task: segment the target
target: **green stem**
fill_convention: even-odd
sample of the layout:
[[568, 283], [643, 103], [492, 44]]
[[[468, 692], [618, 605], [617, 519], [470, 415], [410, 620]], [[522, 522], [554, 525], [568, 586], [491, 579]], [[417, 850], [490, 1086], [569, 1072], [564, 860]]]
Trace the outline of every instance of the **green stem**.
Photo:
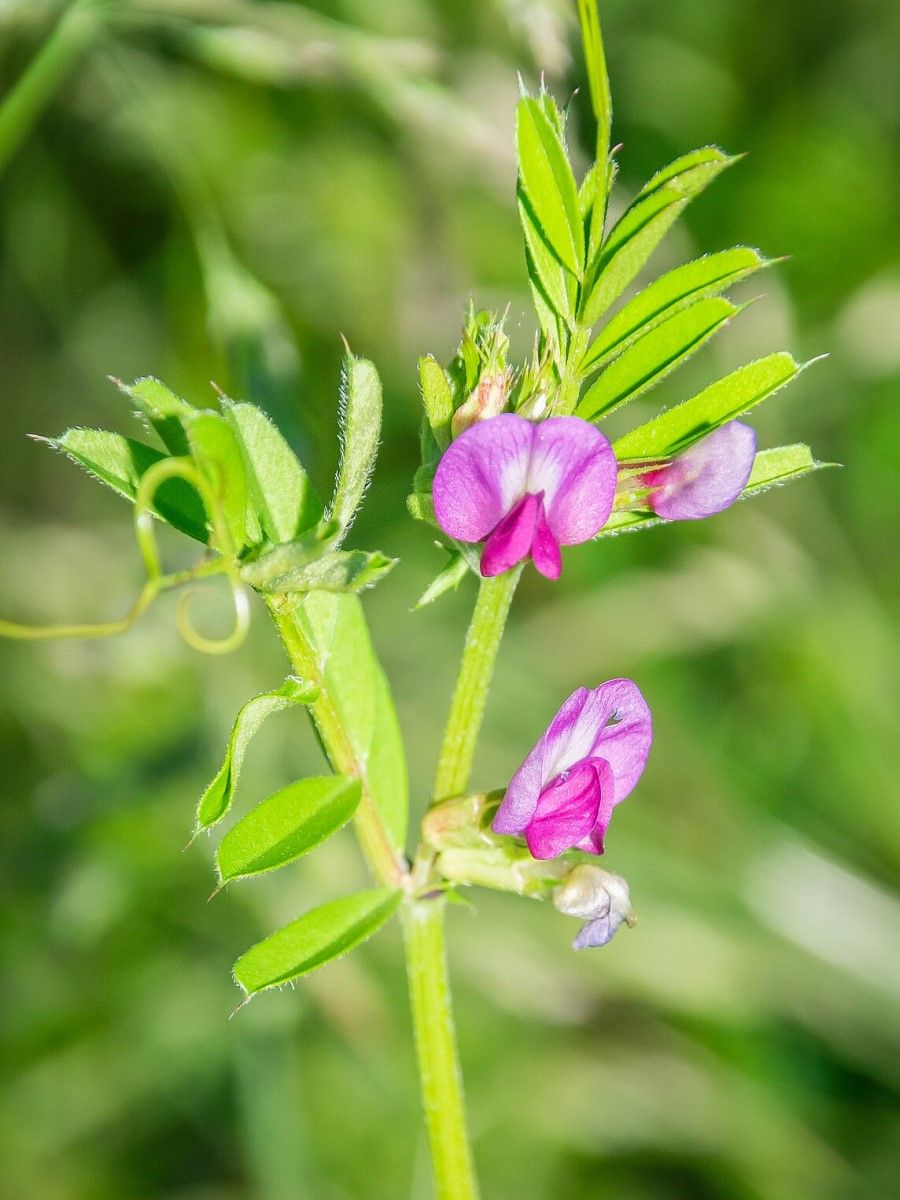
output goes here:
[[300, 678], [319, 687], [319, 698], [309, 706], [312, 717], [329, 760], [336, 772], [358, 777], [362, 784], [362, 798], [354, 819], [356, 831], [364, 856], [375, 878], [387, 886], [404, 887], [408, 879], [407, 864], [397, 854], [385, 829], [368, 789], [365, 764], [360, 762], [321, 672], [315, 653], [296, 618], [293, 608], [272, 601], [269, 607], [294, 670]]
[[0, 171], [4, 168], [80, 57], [92, 42], [99, 27], [99, 20], [83, 0], [78, 0], [64, 14], [0, 106]]
[[463, 793], [467, 785], [497, 654], [512, 599], [521, 574], [521, 566], [502, 575], [481, 580], [478, 596], [470, 623], [442, 743], [434, 784], [433, 798], [435, 802]]
[[408, 903], [402, 907], [410, 995], [423, 1103], [431, 1153], [436, 1200], [477, 1200], [479, 1194], [468, 1137], [461, 1072], [459, 1065], [445, 952], [443, 919], [445, 903], [442, 899]]

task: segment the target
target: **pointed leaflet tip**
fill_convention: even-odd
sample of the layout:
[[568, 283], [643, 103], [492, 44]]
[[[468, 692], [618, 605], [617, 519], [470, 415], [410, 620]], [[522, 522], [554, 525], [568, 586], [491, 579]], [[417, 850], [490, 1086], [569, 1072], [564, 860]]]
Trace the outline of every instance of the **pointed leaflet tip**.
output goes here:
[[830, 357], [830, 352], [825, 352], [801, 363], [797, 364], [798, 372], [806, 370], [809, 367]]
[[342, 331], [339, 335], [340, 336], [345, 352], [349, 356], [353, 355], [347, 338]]

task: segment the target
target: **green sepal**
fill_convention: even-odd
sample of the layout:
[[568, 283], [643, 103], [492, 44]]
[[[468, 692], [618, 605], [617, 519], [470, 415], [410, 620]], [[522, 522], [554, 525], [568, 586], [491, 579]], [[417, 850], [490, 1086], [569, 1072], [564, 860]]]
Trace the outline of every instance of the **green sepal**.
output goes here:
[[[150, 446], [110, 431], [74, 428], [55, 439], [34, 437], [59, 450], [94, 477], [134, 503], [139, 482], [144, 473], [167, 456]], [[153, 512], [178, 530], [205, 544], [209, 538], [205, 508], [197, 492], [183, 479], [174, 478], [164, 481], [156, 491], [153, 502]]]
[[266, 718], [275, 713], [296, 704], [310, 704], [318, 697], [318, 688], [290, 676], [280, 688], [259, 695], [251, 699], [240, 709], [232, 728], [224, 760], [219, 770], [205, 790], [198, 804], [196, 822], [198, 831], [209, 828], [222, 818], [228, 810], [233, 800], [245, 754], [250, 741]]
[[388, 888], [378, 888], [348, 896], [317, 907], [254, 946], [239, 958], [234, 966], [234, 979], [248, 996], [305, 975], [328, 962], [340, 957], [371, 936], [393, 916], [402, 900], [403, 892]]
[[700, 300], [665, 320], [636, 341], [607, 367], [587, 391], [576, 408], [576, 414], [586, 420], [596, 421], [649, 390], [695, 353], [740, 310], [726, 299], [713, 297]]
[[697, 395], [666, 411], [614, 442], [614, 450], [619, 461], [665, 459], [680, 453], [715, 429], [742, 415], [792, 380], [802, 368], [788, 353], [779, 352], [741, 367], [713, 384]]
[[224, 836], [216, 852], [216, 865], [220, 883], [272, 871], [304, 855], [334, 834], [352, 817], [361, 799], [361, 782], [357, 779], [340, 776], [326, 776], [297, 781], [268, 798], [230, 829]]
[[451, 423], [454, 405], [450, 381], [443, 367], [431, 356], [426, 356], [419, 359], [419, 377], [427, 424], [431, 431], [438, 451], [442, 452], [449, 445], [451, 438]]
[[336, 522], [340, 531], [339, 540], [346, 534], [359, 508], [374, 467], [381, 427], [382, 409], [382, 395], [379, 377], [373, 363], [348, 353], [344, 360], [341, 389], [341, 458], [337, 476], [334, 496], [327, 516]]
[[469, 574], [471, 567], [469, 563], [461, 552], [456, 552], [452, 557], [450, 561], [428, 586], [414, 606], [414, 611], [429, 605], [450, 590], [455, 590], [463, 579]]

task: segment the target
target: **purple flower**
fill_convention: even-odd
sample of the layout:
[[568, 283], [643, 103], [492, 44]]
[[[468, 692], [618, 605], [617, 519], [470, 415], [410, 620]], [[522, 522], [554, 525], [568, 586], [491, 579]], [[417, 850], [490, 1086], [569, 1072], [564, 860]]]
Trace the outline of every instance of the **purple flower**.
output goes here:
[[630, 680], [614, 679], [593, 690], [579, 688], [568, 699], [512, 778], [492, 826], [494, 833], [523, 835], [534, 858], [546, 860], [574, 847], [602, 855], [603, 838], [615, 806], [633, 790], [645, 766], [653, 736], [650, 710], [637, 686]]
[[734, 421], [715, 430], [666, 465], [641, 475], [641, 483], [654, 489], [649, 498], [649, 503], [657, 515], [666, 520], [686, 520], [704, 518], [727, 508], [740, 496], [751, 473], [756, 449], [756, 434], [752, 428], [738, 421]]
[[474, 424], [451, 443], [438, 465], [433, 488], [436, 522], [453, 539], [470, 543], [485, 542], [481, 560], [481, 575], [495, 577], [531, 556], [538, 571], [550, 579], [557, 579], [561, 570], [560, 546], [585, 542], [603, 527], [612, 511], [617, 471], [615, 456], [607, 438], [591, 424], [574, 416], [550, 418], [536, 425], [516, 414], [501, 414]]

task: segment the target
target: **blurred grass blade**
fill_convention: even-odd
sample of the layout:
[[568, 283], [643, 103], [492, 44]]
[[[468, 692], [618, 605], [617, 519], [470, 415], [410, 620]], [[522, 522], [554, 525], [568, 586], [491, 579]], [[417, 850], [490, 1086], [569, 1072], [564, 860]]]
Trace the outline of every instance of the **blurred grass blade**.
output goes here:
[[406, 839], [408, 815], [408, 785], [405, 756], [392, 696], [383, 670], [374, 652], [360, 601], [356, 595], [316, 591], [308, 594], [296, 606], [296, 617], [312, 647], [324, 684], [351, 743], [355, 760], [361, 766], [366, 787], [396, 850], [402, 852]]
[[155, 431], [168, 451], [173, 455], [185, 456], [191, 453], [185, 426], [197, 412], [196, 408], [177, 396], [164, 384], [156, 378], [147, 376], [139, 379], [130, 385], [117, 381], [119, 388], [138, 406], [138, 414], [149, 428]]
[[788, 353], [779, 352], [741, 367], [695, 396], [640, 426], [614, 443], [614, 449], [619, 460], [633, 460], [667, 458], [681, 452], [716, 428], [738, 417], [784, 386], [797, 375], [801, 368]]
[[285, 547], [277, 547], [273, 553], [277, 558], [279, 574], [271, 575], [266, 574], [268, 555], [248, 566], [241, 572], [244, 581], [269, 594], [296, 594], [319, 590], [329, 592], [358, 592], [374, 585], [393, 569], [397, 561], [378, 552], [352, 551], [326, 551], [284, 570], [286, 562]]
[[590, 327], [621, 294], [645, 264], [668, 230], [692, 198], [699, 194], [718, 174], [737, 160], [713, 146], [682, 157], [653, 177], [612, 229], [603, 250], [585, 283], [580, 318], [583, 325]]
[[280, 688], [254, 697], [241, 708], [233, 725], [224, 760], [219, 770], [202, 795], [197, 808], [197, 830], [208, 829], [225, 815], [233, 801], [244, 757], [250, 741], [267, 717], [292, 705], [311, 703], [318, 695], [317, 688], [290, 677]]
[[331, 836], [353, 816], [361, 797], [360, 780], [338, 776], [326, 776], [298, 781], [272, 795], [230, 829], [223, 838], [216, 853], [217, 870], [222, 883], [276, 869], [302, 856]]
[[250, 506], [256, 515], [265, 538], [275, 543], [288, 542], [321, 520], [322, 509], [303, 467], [278, 429], [255, 404], [227, 403], [223, 413], [236, 436], [242, 452]]
[[640, 292], [614, 315], [602, 329], [589, 348], [581, 365], [582, 373], [588, 374], [628, 348], [635, 340], [694, 301], [723, 292], [735, 283], [769, 264], [756, 250], [745, 247], [736, 248], [705, 256], [669, 271]]
[[251, 948], [235, 962], [234, 976], [237, 983], [250, 995], [302, 976], [350, 951], [381, 928], [397, 910], [403, 894], [400, 890], [380, 888], [359, 893], [319, 906]]
[[337, 523], [342, 535], [347, 531], [360, 505], [374, 467], [381, 427], [382, 409], [381, 383], [373, 363], [348, 353], [344, 361], [341, 394], [341, 426], [342, 444], [341, 457], [334, 497], [328, 516]]
[[222, 415], [212, 411], [195, 410], [187, 423], [187, 432], [192, 456], [208, 482], [222, 514], [232, 545], [216, 547], [224, 554], [234, 553], [244, 546], [247, 538], [248, 498], [247, 479], [240, 447], [234, 432]]
[[419, 375], [425, 413], [439, 450], [444, 451], [449, 444], [453, 406], [452, 392], [446, 372], [436, 359], [429, 355], [419, 359]]
[[587, 420], [595, 420], [612, 412], [623, 404], [643, 394], [691, 356], [740, 310], [725, 299], [714, 297], [697, 302], [663, 322], [635, 342], [605, 370], [588, 390], [576, 409], [577, 415]]
[[[167, 456], [152, 447], [110, 431], [83, 429], [71, 429], [57, 439], [38, 438], [63, 452], [73, 461], [118, 493], [133, 502], [140, 479], [146, 471]], [[209, 538], [205, 508], [197, 492], [183, 479], [168, 479], [156, 490], [152, 507], [154, 512], [173, 527], [203, 543]]]
[[584, 244], [576, 184], [559, 132], [559, 125], [550, 121], [540, 100], [528, 97], [518, 101], [516, 121], [516, 139], [521, 185], [548, 246], [573, 275], [580, 278], [583, 272]]

